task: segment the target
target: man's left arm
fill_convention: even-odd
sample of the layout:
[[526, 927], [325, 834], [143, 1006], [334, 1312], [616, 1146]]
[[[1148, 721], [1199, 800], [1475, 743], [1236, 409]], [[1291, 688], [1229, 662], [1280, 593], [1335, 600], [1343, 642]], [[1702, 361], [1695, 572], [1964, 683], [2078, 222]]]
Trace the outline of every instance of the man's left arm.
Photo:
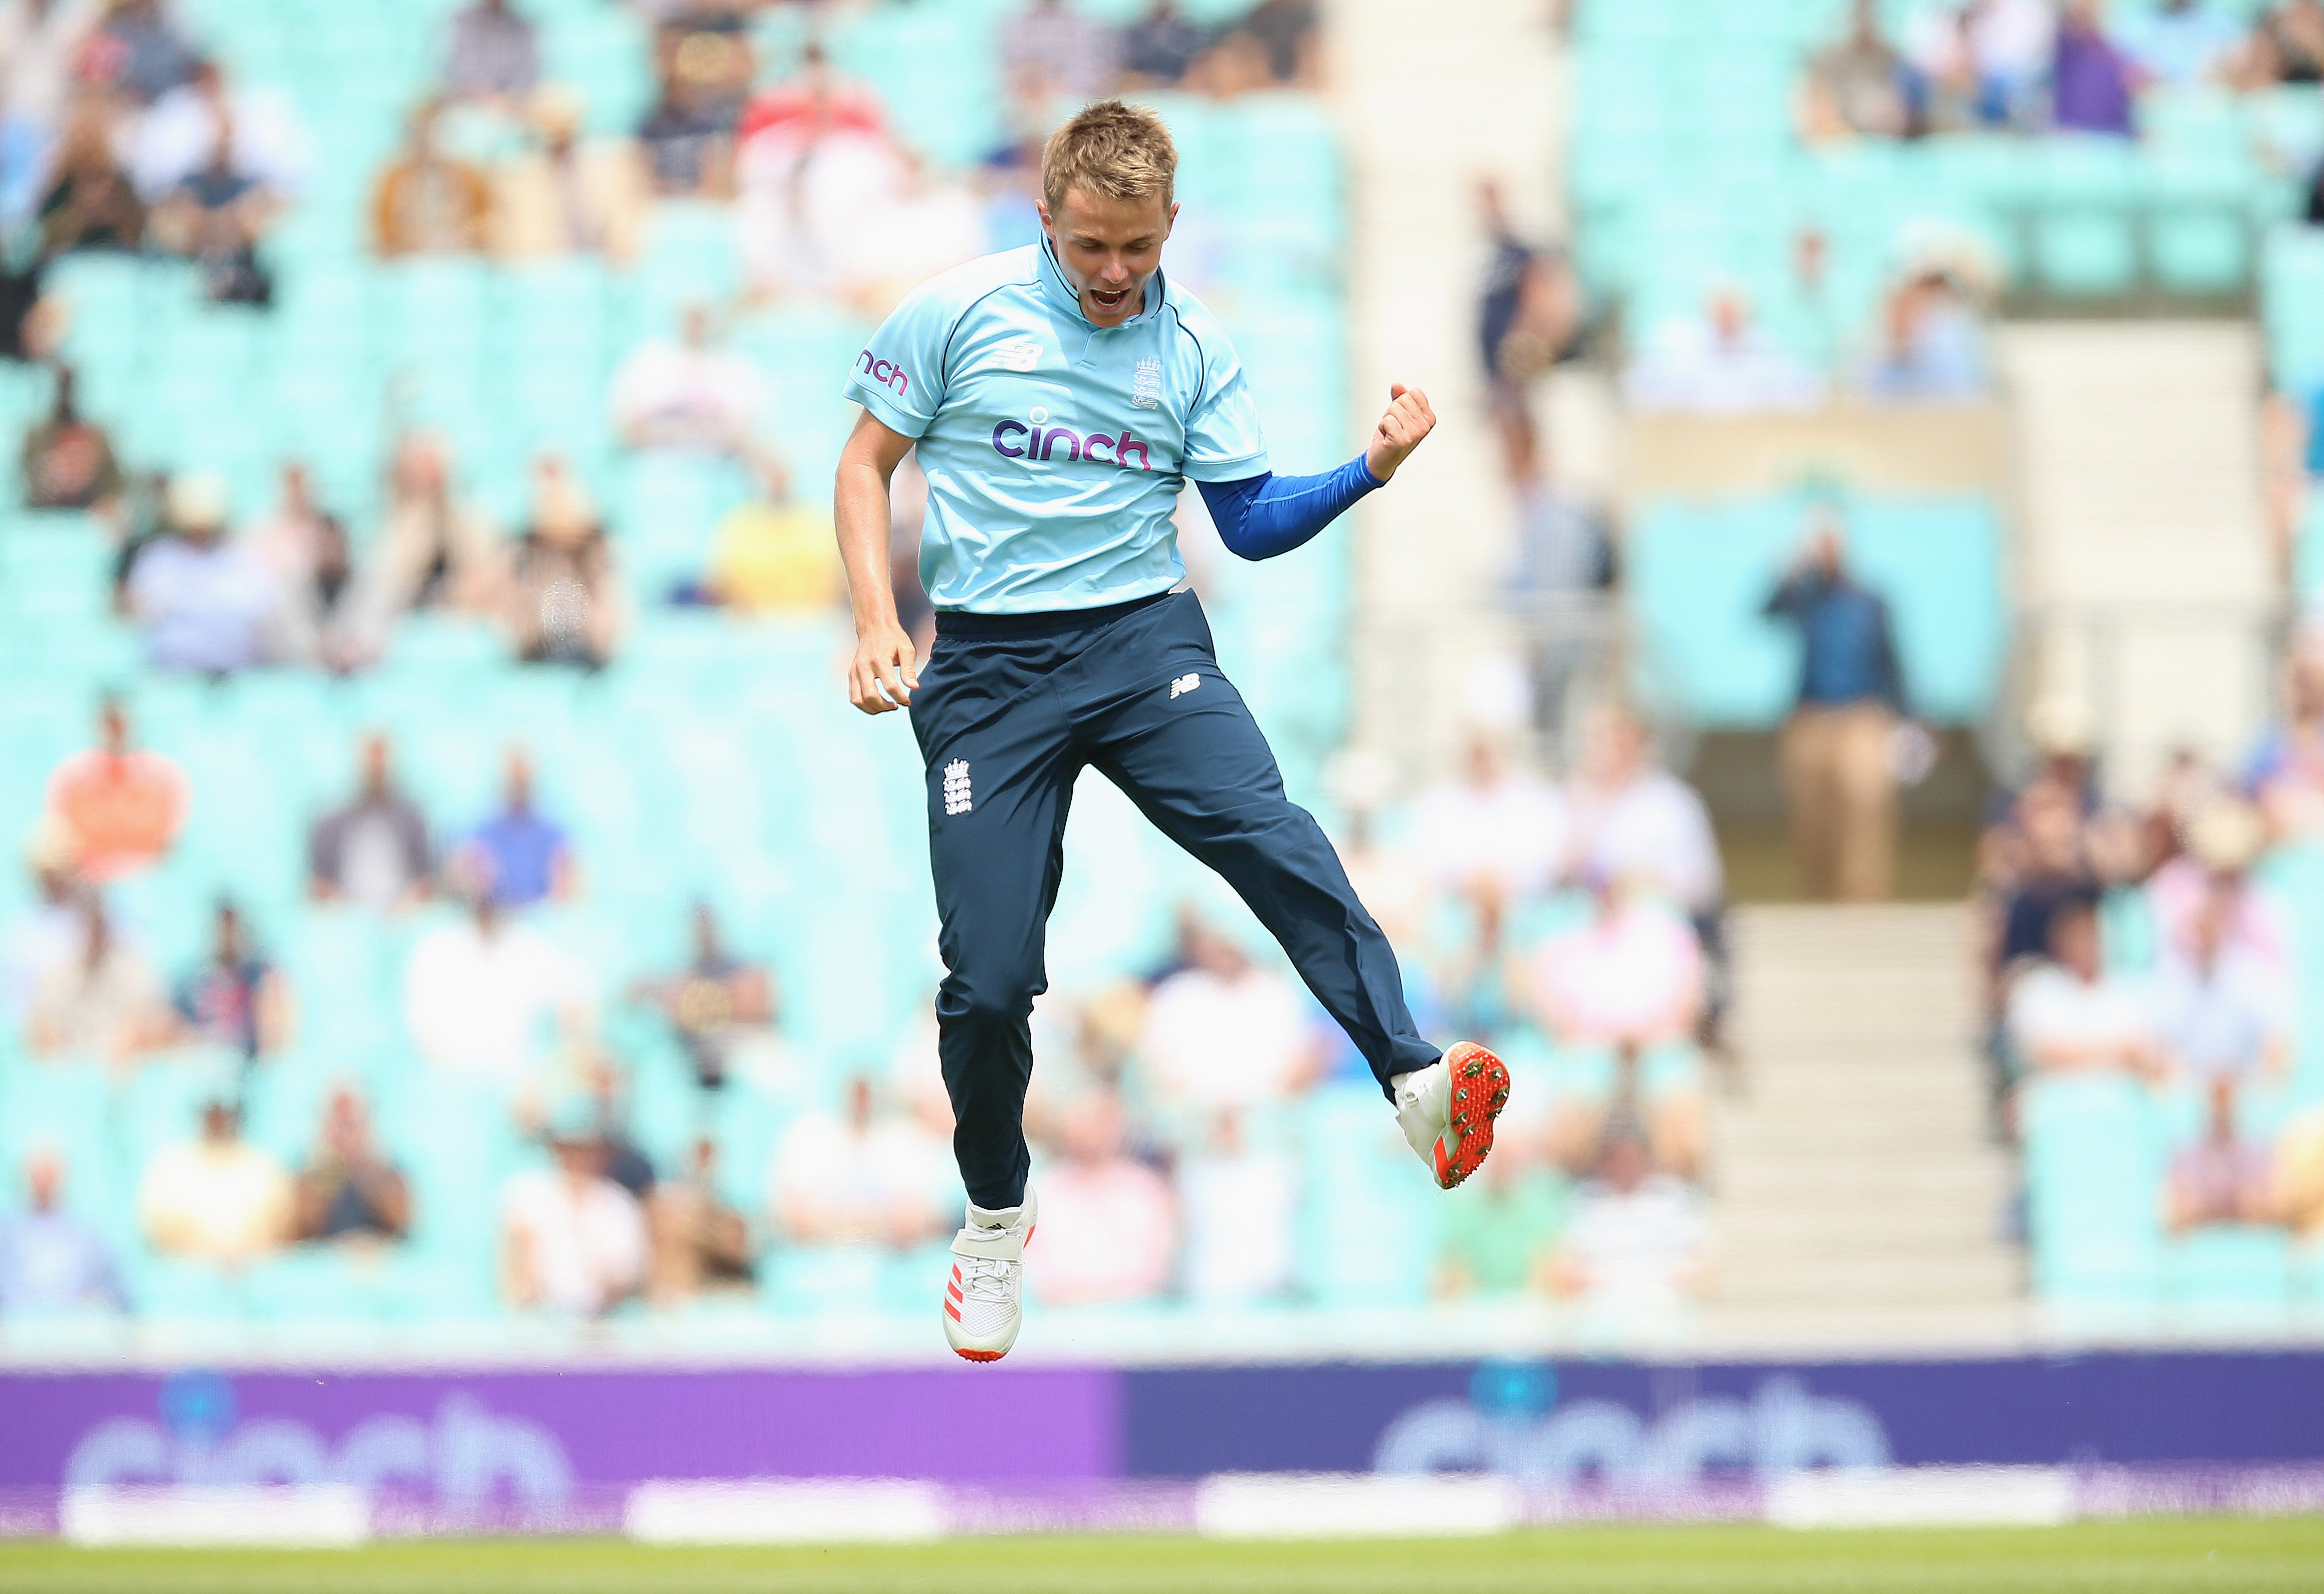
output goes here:
[[1397, 384], [1391, 387], [1390, 401], [1362, 455], [1331, 472], [1299, 477], [1283, 477], [1267, 474], [1230, 481], [1196, 481], [1224, 545], [1240, 557], [1255, 560], [1274, 557], [1304, 545], [1363, 496], [1385, 484], [1433, 428], [1436, 419], [1424, 392]]

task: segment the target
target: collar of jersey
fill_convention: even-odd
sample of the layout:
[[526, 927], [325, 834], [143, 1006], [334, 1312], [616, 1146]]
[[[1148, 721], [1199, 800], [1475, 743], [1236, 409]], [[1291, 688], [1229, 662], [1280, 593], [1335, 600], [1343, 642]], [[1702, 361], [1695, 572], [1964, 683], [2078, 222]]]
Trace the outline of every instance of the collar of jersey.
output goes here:
[[1076, 318], [1093, 333], [1120, 329], [1140, 325], [1158, 313], [1164, 293], [1163, 273], [1158, 268], [1147, 282], [1142, 310], [1113, 328], [1101, 327], [1089, 321], [1074, 290], [1065, 277], [1049, 242], [1045, 236], [1038, 246], [1040, 259], [1039, 275], [1044, 293], [1056, 308]]

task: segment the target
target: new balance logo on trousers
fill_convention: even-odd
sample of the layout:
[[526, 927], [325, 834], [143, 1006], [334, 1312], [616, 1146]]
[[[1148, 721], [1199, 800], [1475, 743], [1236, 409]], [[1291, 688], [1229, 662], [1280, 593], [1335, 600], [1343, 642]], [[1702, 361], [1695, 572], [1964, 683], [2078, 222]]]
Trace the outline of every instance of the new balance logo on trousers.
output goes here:
[[1173, 699], [1196, 689], [1200, 684], [1200, 676], [1196, 673], [1189, 673], [1175, 678], [1170, 683], [1169, 696]]

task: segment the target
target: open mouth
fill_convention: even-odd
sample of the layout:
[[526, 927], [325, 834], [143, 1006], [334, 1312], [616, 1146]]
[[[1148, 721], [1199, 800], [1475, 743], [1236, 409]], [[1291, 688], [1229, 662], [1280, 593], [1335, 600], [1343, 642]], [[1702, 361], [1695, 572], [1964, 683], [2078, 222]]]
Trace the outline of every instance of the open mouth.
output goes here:
[[1092, 300], [1102, 309], [1109, 310], [1120, 308], [1125, 301], [1130, 290], [1126, 287], [1119, 290], [1107, 290], [1092, 288], [1089, 291]]

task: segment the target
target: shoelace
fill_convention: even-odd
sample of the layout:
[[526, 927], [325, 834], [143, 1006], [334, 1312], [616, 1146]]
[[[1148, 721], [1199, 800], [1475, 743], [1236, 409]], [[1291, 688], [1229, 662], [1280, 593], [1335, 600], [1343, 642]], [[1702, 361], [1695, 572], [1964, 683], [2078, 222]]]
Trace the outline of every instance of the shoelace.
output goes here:
[[1008, 1287], [1011, 1269], [1019, 1265], [987, 1258], [958, 1258], [964, 1295], [988, 1304], [1004, 1306], [1008, 1302]]

